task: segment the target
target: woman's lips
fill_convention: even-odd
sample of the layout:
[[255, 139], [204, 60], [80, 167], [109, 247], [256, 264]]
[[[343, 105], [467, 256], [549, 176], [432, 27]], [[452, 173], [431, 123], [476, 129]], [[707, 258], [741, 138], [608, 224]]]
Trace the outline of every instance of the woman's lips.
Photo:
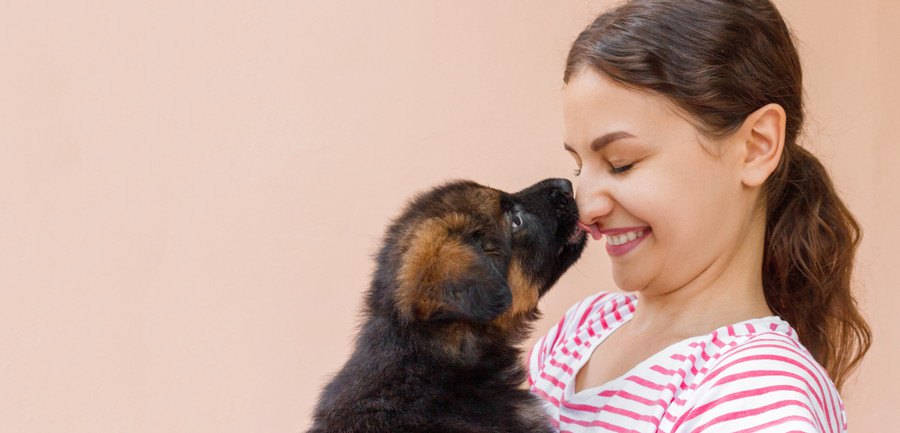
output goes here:
[[[642, 235], [638, 238], [620, 245], [615, 246], [611, 245], [607, 241], [606, 248], [610, 256], [620, 256], [630, 251], [640, 244], [651, 232], [651, 228], [645, 227]], [[578, 220], [577, 225], [583, 230], [590, 233], [594, 240], [599, 240], [603, 236], [597, 224], [593, 224], [587, 225]], [[608, 235], [614, 235], [620, 233], [624, 233], [642, 228], [632, 228], [612, 229], [604, 230]]]
[[607, 241], [606, 248], [607, 252], [612, 256], [620, 256], [625, 254], [635, 248], [647, 238], [652, 231], [649, 227], [645, 229], [641, 236], [633, 240], [625, 242], [624, 244], [614, 246], [609, 243], [609, 237], [607, 237]]
[[577, 223], [579, 227], [585, 231], [590, 233], [592, 238], [595, 240], [601, 239], [602, 235], [598, 226], [594, 224], [587, 225], [579, 221]]

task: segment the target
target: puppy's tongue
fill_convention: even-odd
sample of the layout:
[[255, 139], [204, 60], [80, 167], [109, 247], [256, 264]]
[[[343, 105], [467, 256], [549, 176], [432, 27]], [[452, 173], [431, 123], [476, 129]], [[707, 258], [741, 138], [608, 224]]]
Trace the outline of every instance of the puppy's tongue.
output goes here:
[[595, 224], [587, 225], [579, 221], [577, 223], [579, 227], [585, 231], [590, 233], [592, 238], [595, 240], [601, 239], [602, 235], [599, 230], [599, 227]]

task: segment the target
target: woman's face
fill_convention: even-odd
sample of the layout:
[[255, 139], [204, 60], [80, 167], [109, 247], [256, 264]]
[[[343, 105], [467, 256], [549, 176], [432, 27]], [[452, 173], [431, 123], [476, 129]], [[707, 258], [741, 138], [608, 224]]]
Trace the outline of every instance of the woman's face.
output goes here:
[[[739, 155], [735, 150], [735, 143], [704, 138], [694, 126], [679, 115], [667, 99], [657, 95], [627, 89], [588, 68], [569, 79], [564, 91], [565, 146], [575, 159], [579, 173], [574, 181], [581, 222], [604, 234], [616, 284], [623, 290], [657, 294], [670, 292], [698, 279], [714, 278], [725, 269], [729, 260], [739, 249], [742, 236], [750, 222], [752, 207], [742, 190]], [[615, 236], [623, 230], [632, 231], [632, 235]]]

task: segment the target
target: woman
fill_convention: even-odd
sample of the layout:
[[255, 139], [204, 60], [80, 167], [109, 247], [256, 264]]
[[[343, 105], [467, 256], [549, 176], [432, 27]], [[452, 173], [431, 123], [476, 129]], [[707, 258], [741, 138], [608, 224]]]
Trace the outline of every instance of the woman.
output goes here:
[[767, 431], [837, 432], [846, 430], [845, 414], [837, 391], [868, 349], [871, 336], [850, 292], [853, 257], [860, 238], [859, 226], [836, 193], [822, 163], [796, 143], [803, 121], [801, 66], [792, 37], [777, 9], [767, 0], [633, 0], [598, 17], [573, 43], [564, 74], [565, 147], [577, 161], [576, 196], [584, 228], [596, 239], [606, 236], [614, 278], [622, 293], [598, 293], [578, 302], [532, 349], [529, 361], [531, 390], [544, 399], [560, 431], [621, 431], [710, 432]]

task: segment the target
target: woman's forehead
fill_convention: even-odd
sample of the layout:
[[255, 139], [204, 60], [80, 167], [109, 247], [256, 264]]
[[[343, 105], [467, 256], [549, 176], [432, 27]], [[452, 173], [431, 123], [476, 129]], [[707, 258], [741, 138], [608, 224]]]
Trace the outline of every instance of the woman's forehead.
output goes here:
[[671, 112], [654, 115], [647, 114], [643, 115], [638, 112], [623, 109], [598, 111], [587, 110], [575, 112], [572, 116], [566, 115], [564, 141], [566, 149], [578, 152], [595, 152], [607, 149], [617, 149], [623, 146], [633, 147], [638, 144], [650, 146], [677, 139], [696, 137], [699, 131], [684, 119]]
[[664, 97], [623, 87], [595, 72], [583, 72], [571, 78], [565, 89], [563, 98], [564, 108], [565, 142], [567, 147], [589, 150], [596, 150], [598, 141], [603, 144], [605, 137], [617, 134], [617, 141], [656, 141], [662, 136], [667, 136], [696, 133], [696, 129], [681, 115], [677, 112], [672, 103]]

